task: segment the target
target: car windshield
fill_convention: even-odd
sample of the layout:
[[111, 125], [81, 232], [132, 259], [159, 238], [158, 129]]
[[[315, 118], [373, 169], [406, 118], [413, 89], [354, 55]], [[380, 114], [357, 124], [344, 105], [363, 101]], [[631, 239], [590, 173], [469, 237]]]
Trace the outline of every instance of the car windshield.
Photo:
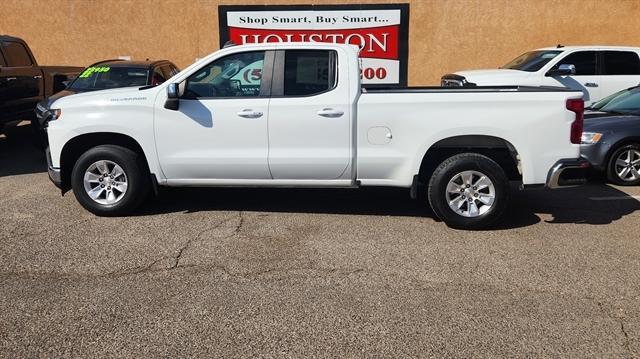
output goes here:
[[563, 51], [560, 50], [543, 50], [539, 51], [532, 51], [521, 55], [500, 68], [517, 70], [531, 72], [535, 72], [539, 70], [555, 57]]
[[597, 102], [590, 107], [591, 110], [605, 112], [628, 114], [640, 114], [640, 87], [636, 87], [624, 90], [623, 90], [613, 94]]
[[148, 70], [144, 68], [128, 67], [111, 67], [108, 65], [92, 66], [87, 68], [70, 84], [69, 88], [74, 90], [87, 91], [125, 87], [138, 86], [143, 86], [147, 85], [148, 75]]

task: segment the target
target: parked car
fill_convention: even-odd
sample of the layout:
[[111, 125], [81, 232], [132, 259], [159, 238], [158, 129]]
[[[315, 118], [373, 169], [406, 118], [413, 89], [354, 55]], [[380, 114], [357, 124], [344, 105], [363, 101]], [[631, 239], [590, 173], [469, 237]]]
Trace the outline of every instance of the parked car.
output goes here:
[[227, 47], [200, 60], [172, 78], [171, 82], [152, 88], [129, 88], [79, 94], [55, 100], [47, 129], [50, 146], [47, 156], [49, 177], [64, 190], [71, 188], [82, 206], [98, 215], [123, 215], [135, 209], [155, 186], [343, 187], [386, 186], [407, 188], [414, 199], [422, 192], [438, 217], [455, 228], [482, 228], [495, 222], [506, 208], [510, 194], [509, 179], [521, 180], [524, 186], [543, 185], [553, 188], [566, 184], [588, 163], [579, 159], [583, 109], [582, 93], [562, 88], [486, 87], [471, 89], [443, 88], [361, 89], [357, 46], [338, 44], [300, 43], [272, 43]]
[[619, 185], [640, 185], [640, 87], [634, 87], [619, 92], [593, 105], [585, 115], [584, 133], [582, 139], [582, 156], [588, 160], [594, 168], [605, 173], [610, 181]]
[[4, 35], [0, 37], [0, 134], [4, 127], [22, 120], [35, 120], [34, 109], [37, 103], [44, 98], [64, 89], [64, 82], [76, 76], [82, 71], [82, 67], [62, 66], [39, 66], [27, 43], [20, 38]]
[[599, 100], [623, 89], [640, 84], [640, 48], [634, 47], [588, 46], [560, 46], [539, 49], [528, 52], [520, 56], [498, 69], [462, 71], [442, 76], [441, 81], [441, 86], [474, 86], [517, 85], [540, 86], [562, 86], [582, 91], [586, 104], [592, 104]]
[[65, 89], [43, 100], [36, 106], [35, 111], [38, 122], [37, 126], [41, 128], [43, 123], [47, 120], [47, 116], [51, 115], [49, 111], [51, 103], [61, 98], [74, 94], [93, 91], [125, 87], [130, 87], [155, 86], [163, 83], [180, 71], [177, 66], [167, 60], [147, 61], [127, 61], [118, 59], [101, 61], [93, 64], [84, 69]]

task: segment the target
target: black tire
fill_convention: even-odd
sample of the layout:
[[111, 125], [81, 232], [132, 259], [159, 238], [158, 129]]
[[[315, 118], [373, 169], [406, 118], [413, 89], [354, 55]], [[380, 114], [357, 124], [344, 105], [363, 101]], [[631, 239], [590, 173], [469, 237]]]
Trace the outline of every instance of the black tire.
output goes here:
[[[489, 227], [499, 219], [508, 205], [510, 194], [509, 181], [502, 167], [488, 157], [475, 153], [463, 153], [451, 157], [442, 162], [435, 170], [430, 179], [427, 191], [428, 201], [435, 214], [450, 227], [458, 229], [481, 229]], [[460, 191], [469, 191], [459, 194], [455, 193], [449, 194], [447, 187], [450, 181], [459, 180], [462, 173], [471, 174], [471, 183], [477, 183], [480, 178], [477, 174], [486, 176], [493, 186], [493, 201], [490, 205], [486, 205], [477, 197], [479, 196], [490, 202], [489, 195], [490, 187], [467, 185], [463, 183], [452, 183], [455, 188], [460, 187]], [[462, 206], [460, 212], [470, 211], [474, 207], [478, 212], [477, 216], [465, 216], [454, 211], [449, 204], [450, 199], [458, 201]]]
[[[137, 208], [145, 199], [149, 193], [150, 185], [150, 175], [145, 163], [141, 155], [127, 148], [114, 145], [102, 145], [90, 149], [80, 156], [74, 165], [71, 177], [71, 182], [74, 194], [79, 203], [87, 210], [99, 216], [116, 216], [128, 214]], [[127, 187], [125, 191], [121, 192], [122, 196], [117, 202], [110, 204], [99, 203], [90, 197], [85, 188], [84, 177], [86, 172], [92, 165], [99, 161], [109, 161], [121, 167], [126, 177]]]
[[[640, 185], [640, 176], [634, 180], [630, 176], [625, 179], [620, 176], [616, 168], [616, 162], [618, 158], [626, 152], [632, 152], [636, 151], [640, 154], [640, 144], [635, 143], [622, 146], [613, 152], [608, 162], [607, 169], [607, 179], [611, 182], [617, 185], [628, 186], [633, 186]], [[637, 171], [639, 167], [636, 165], [634, 169]]]

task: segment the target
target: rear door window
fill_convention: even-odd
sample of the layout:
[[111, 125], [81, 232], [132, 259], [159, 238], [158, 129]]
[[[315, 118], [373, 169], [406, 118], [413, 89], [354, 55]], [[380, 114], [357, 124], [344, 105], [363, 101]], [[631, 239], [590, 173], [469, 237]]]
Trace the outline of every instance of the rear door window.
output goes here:
[[553, 68], [557, 68], [563, 64], [571, 64], [575, 66], [576, 70], [575, 76], [579, 76], [596, 75], [597, 71], [596, 60], [596, 51], [581, 51], [570, 54], [558, 62]]
[[285, 57], [284, 95], [291, 97], [313, 95], [328, 91], [334, 88], [336, 83], [336, 55], [335, 51], [325, 50], [286, 50]]
[[629, 51], [603, 51], [603, 75], [640, 75], [640, 59], [637, 53]]
[[9, 67], [23, 67], [32, 66], [31, 58], [25, 47], [20, 43], [12, 41], [7, 41], [2, 43], [3, 51], [6, 57], [7, 62]]

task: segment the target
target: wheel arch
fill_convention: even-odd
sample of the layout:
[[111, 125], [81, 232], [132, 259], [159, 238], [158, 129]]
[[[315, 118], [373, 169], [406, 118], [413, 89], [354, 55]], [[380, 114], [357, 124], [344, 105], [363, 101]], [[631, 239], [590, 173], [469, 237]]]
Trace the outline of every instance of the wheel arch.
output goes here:
[[61, 185], [62, 191], [68, 191], [71, 186], [71, 173], [76, 162], [80, 156], [88, 150], [95, 147], [103, 145], [115, 145], [124, 147], [142, 155], [142, 159], [148, 170], [150, 170], [149, 163], [147, 155], [141, 145], [132, 137], [121, 133], [113, 132], [95, 132], [78, 135], [65, 143], [60, 154]]
[[438, 141], [431, 146], [422, 157], [418, 175], [420, 182], [425, 183], [439, 164], [449, 157], [466, 152], [482, 154], [499, 164], [504, 170], [510, 180], [522, 180], [522, 171], [520, 167], [520, 163], [519, 154], [515, 146], [507, 140], [500, 137], [488, 135], [460, 135], [445, 138]]

